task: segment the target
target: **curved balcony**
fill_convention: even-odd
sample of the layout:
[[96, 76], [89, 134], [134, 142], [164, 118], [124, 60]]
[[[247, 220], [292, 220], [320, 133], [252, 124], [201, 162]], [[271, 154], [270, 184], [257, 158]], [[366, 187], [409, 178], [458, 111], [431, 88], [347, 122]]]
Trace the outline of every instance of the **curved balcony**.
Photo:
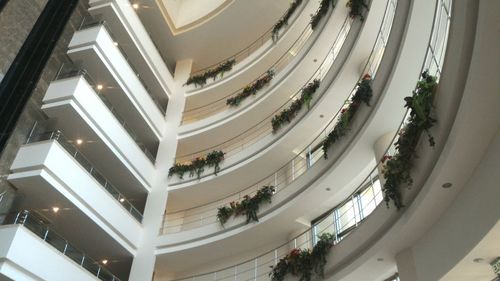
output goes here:
[[[255, 184], [256, 174], [269, 175], [269, 171], [279, 170], [281, 165], [289, 161], [298, 154], [292, 151], [295, 147], [299, 147], [299, 151], [309, 143], [315, 135], [324, 128], [325, 124], [319, 123], [315, 119], [321, 112], [331, 112], [332, 107], [340, 108], [344, 104], [346, 97], [339, 97], [329, 93], [328, 98], [323, 97], [313, 101], [311, 111], [315, 111], [315, 115], [304, 110], [295, 119], [295, 123], [284, 128], [275, 135], [272, 134], [271, 115], [265, 124], [264, 128], [258, 128], [266, 133], [261, 140], [243, 139], [243, 141], [251, 141], [252, 146], [236, 157], [231, 157], [230, 153], [226, 154], [226, 159], [222, 166], [222, 170], [217, 177], [204, 174], [199, 181], [191, 180], [179, 180], [173, 177], [170, 182], [170, 197], [172, 201], [169, 206], [170, 211], [179, 210], [206, 203], [217, 199], [238, 191], [243, 187]], [[337, 52], [334, 47], [326, 60], [325, 70], [321, 69], [315, 74], [326, 77], [318, 92], [322, 93], [326, 87], [330, 93], [339, 92], [352, 93], [353, 85], [358, 82], [360, 69], [358, 61], [354, 60], [349, 65], [349, 69], [343, 69], [340, 76], [336, 76], [340, 66], [328, 71]], [[365, 21], [371, 24], [372, 29], [376, 21], [375, 30], [370, 33], [374, 36], [367, 41], [359, 41], [355, 48], [343, 44], [343, 54], [354, 52], [364, 58], [365, 51], [369, 55], [376, 40], [379, 28], [382, 21], [386, 5], [379, 5], [376, 9], [372, 9]], [[199, 192], [200, 188], [212, 190], [203, 201], [192, 201], [192, 192]], [[301, 135], [291, 134], [293, 125], [299, 123]], [[284, 143], [282, 135], [292, 138], [296, 144]], [[224, 184], [230, 178], [239, 185], [231, 186]], [[354, 43], [357, 33], [350, 34], [349, 42]], [[378, 51], [383, 45], [380, 40], [376, 47]], [[304, 140], [303, 135], [311, 136], [311, 140]], [[329, 83], [335, 79], [344, 83]], [[361, 29], [359, 21], [355, 28]], [[251, 130], [258, 138], [260, 130], [255, 133]], [[237, 150], [241, 150], [241, 146], [235, 146]], [[381, 59], [379, 51], [378, 53], [377, 59]], [[301, 121], [305, 117], [309, 122]], [[279, 141], [272, 142], [275, 138]], [[240, 161], [241, 156], [245, 157]], [[251, 170], [251, 175], [247, 172]], [[366, 34], [365, 38], [370, 37]], [[321, 103], [317, 102], [322, 99]]]
[[[226, 100], [235, 96], [244, 90], [245, 86], [221, 97], [211, 102], [195, 107], [188, 105], [189, 109], [185, 110], [180, 125], [193, 124], [185, 127], [184, 131], [193, 131], [207, 126], [221, 119], [227, 118], [234, 115], [247, 105], [248, 107], [248, 102], [246, 102], [235, 110], [230, 109], [226, 102]], [[290, 47], [269, 68], [248, 84], [252, 84], [263, 77], [266, 76], [269, 70], [273, 71], [276, 77], [274, 81], [279, 80], [280, 76], [286, 76], [300, 60], [299, 58], [304, 56], [318, 38], [321, 32], [321, 26], [316, 28], [316, 33], [311, 27], [309, 22], [304, 29]], [[266, 95], [264, 88], [259, 95], [259, 99]], [[203, 120], [213, 116], [209, 122], [200, 122]], [[229, 115], [219, 113], [230, 110]], [[326, 23], [325, 19], [322, 24]], [[257, 100], [254, 97], [253, 101]], [[330, 12], [327, 16], [329, 18]]]
[[[195, 71], [191, 73], [191, 76], [199, 75], [209, 70], [214, 68], [223, 63], [230, 60], [234, 60], [236, 65], [242, 62], [249, 57], [255, 52], [265, 45], [271, 47], [275, 42], [280, 40], [289, 28], [294, 24], [298, 17], [303, 11], [308, 1], [303, 1], [292, 14], [292, 20], [288, 19], [288, 24], [286, 24], [282, 30], [280, 30], [278, 34], [274, 35], [273, 34], [274, 25], [272, 26], [257, 39], [240, 51], [235, 54], [228, 57], [218, 62], [201, 69]], [[283, 19], [288, 12], [288, 8], [282, 16], [281, 16], [279, 21]]]
[[[337, 112], [311, 142], [301, 151], [284, 165], [270, 175], [265, 177], [249, 187], [245, 189], [215, 201], [192, 208], [167, 213], [164, 219], [164, 226], [160, 232], [166, 234], [180, 232], [190, 230], [197, 228], [204, 227], [203, 233], [213, 233], [214, 228], [218, 232], [227, 230], [218, 227], [218, 222], [216, 217], [217, 209], [234, 201], [240, 200], [246, 196], [252, 196], [263, 186], [270, 185], [276, 188], [275, 198], [278, 197], [282, 201], [290, 200], [289, 196], [296, 193], [289, 190], [292, 183], [311, 168], [325, 156], [321, 146], [325, 138], [336, 126], [341, 121], [340, 117], [343, 111], [349, 107], [358, 88], [357, 83]], [[393, 3], [389, 2], [381, 25], [379, 34], [370, 56], [364, 68], [363, 73], [367, 73], [377, 80], [382, 80], [377, 78], [377, 71], [381, 63], [382, 56], [386, 45], [393, 21], [395, 11], [395, 7]], [[380, 86], [385, 84], [375, 80], [373, 88], [376, 96], [383, 91]], [[280, 193], [287, 194], [287, 196], [282, 197]], [[211, 231], [207, 230], [206, 226], [210, 226]], [[357, 135], [352, 132], [352, 136]]]
[[[200, 107], [227, 96], [241, 88], [242, 86], [250, 83], [267, 71], [282, 57], [309, 27], [310, 18], [310, 14], [315, 13], [318, 8], [318, 2], [314, 1], [303, 1], [303, 6], [302, 10], [296, 11], [293, 16], [285, 33], [283, 33], [278, 41], [274, 42], [271, 38], [255, 52], [236, 65], [229, 71], [225, 73], [223, 78], [214, 80], [209, 79], [203, 87], [196, 87], [190, 85], [186, 87], [186, 98], [185, 111]], [[318, 25], [318, 30], [322, 27]]]
[[[361, 24], [349, 18], [347, 9], [339, 7], [335, 10], [337, 14], [325, 22], [324, 31], [318, 35], [317, 42], [299, 53], [297, 58], [281, 72], [275, 75], [263, 94], [254, 99], [247, 99], [237, 108], [222, 112], [201, 121], [180, 127], [178, 138], [177, 161], [183, 162], [186, 158], [190, 159], [209, 152], [217, 147], [234, 144], [238, 141], [240, 146], [242, 138], [251, 139], [249, 143], [245, 143], [246, 148], [266, 135], [270, 135], [271, 131], [264, 132], [263, 136], [255, 137], [250, 134], [262, 134], [262, 130], [268, 130], [273, 116], [289, 106], [300, 97], [302, 89], [316, 79], [323, 80], [321, 84], [327, 84], [334, 77], [334, 73], [340, 73], [349, 56], [349, 50], [354, 47], [357, 39], [361, 32]], [[369, 54], [370, 49], [365, 47], [364, 53]], [[359, 69], [359, 64], [355, 65], [356, 73]], [[193, 148], [198, 149], [193, 154]], [[336, 34], [335, 38], [330, 34]], [[320, 89], [325, 89], [324, 85]]]
[[[329, 260], [325, 269], [326, 277], [330, 277], [344, 268], [352, 261], [356, 259], [398, 221], [407, 210], [411, 213], [418, 207], [411, 203], [415, 200], [424, 200], [428, 192], [435, 192], [448, 176], [440, 176], [440, 167], [447, 167], [447, 163], [455, 161], [453, 155], [463, 147], [455, 147], [455, 151], [446, 150], [445, 146], [456, 146], [447, 141], [453, 128], [461, 126], [454, 122], [459, 106], [472, 108], [474, 104], [460, 104], [463, 89], [456, 85], [456, 81], [468, 73], [466, 68], [456, 72], [451, 62], [444, 72], [450, 74], [438, 88], [435, 101], [437, 119], [439, 123], [430, 131], [436, 141], [435, 147], [430, 147], [422, 139], [416, 148], [417, 157], [412, 172], [413, 184], [411, 189], [400, 187], [405, 209], [399, 212], [394, 208], [388, 209], [380, 204], [382, 200], [380, 185], [376, 179], [379, 178], [380, 160], [371, 165], [371, 170], [357, 188], [311, 228], [283, 244], [251, 259], [246, 255], [246, 261], [223, 269], [204, 274], [187, 275], [181, 272], [189, 272], [186, 268], [180, 269], [180, 280], [225, 280], [229, 278], [240, 280], [266, 280], [270, 270], [269, 266], [273, 266], [293, 248], [311, 248], [316, 242], [317, 235], [327, 231], [332, 232], [335, 238], [333, 249], [336, 255]], [[450, 8], [449, 1], [437, 0], [433, 34], [429, 41], [423, 68], [438, 76], [441, 74], [447, 40]], [[381, 160], [392, 154], [399, 134], [405, 127], [409, 115], [407, 111], [398, 130]], [[463, 56], [462, 50], [453, 51], [449, 61], [457, 60], [456, 55]], [[159, 265], [171, 260], [165, 255], [158, 257]], [[268, 215], [264, 210], [260, 217], [269, 227]], [[463, 109], [461, 120], [474, 114]], [[420, 208], [420, 220], [429, 213], [424, 208]], [[310, 205], [306, 202], [294, 200], [293, 204]], [[459, 59], [457, 63], [464, 62], [471, 58], [466, 56]], [[468, 132], [461, 132], [460, 137], [470, 138]], [[258, 230], [248, 231], [247, 235], [257, 235]], [[485, 117], [476, 116], [471, 123]], [[160, 272], [158, 277], [167, 276], [164, 272]], [[487, 101], [476, 101], [475, 103], [487, 104]], [[439, 200], [433, 200], [433, 204], [440, 204]], [[468, 44], [465, 40], [457, 43]], [[466, 182], [468, 178], [463, 178], [461, 182]], [[176, 255], [177, 260], [184, 258]], [[489, 113], [493, 106], [488, 106]], [[411, 30], [417, 30], [414, 25]], [[426, 230], [420, 229], [420, 234]], [[406, 228], [409, 223], [405, 221]]]

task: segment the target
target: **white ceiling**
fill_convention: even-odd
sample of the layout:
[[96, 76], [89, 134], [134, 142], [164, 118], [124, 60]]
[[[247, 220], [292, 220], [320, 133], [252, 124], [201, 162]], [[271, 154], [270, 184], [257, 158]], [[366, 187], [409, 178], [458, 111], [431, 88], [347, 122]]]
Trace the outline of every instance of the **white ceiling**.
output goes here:
[[172, 72], [176, 61], [184, 59], [193, 59], [193, 70], [200, 69], [221, 61], [244, 49], [273, 26], [289, 6], [290, 0], [251, 0], [236, 0], [221, 12], [204, 23], [188, 31], [175, 35], [171, 31], [155, 0], [141, 0], [136, 2], [140, 4], [137, 13], [153, 39], [166, 59], [169, 68]]

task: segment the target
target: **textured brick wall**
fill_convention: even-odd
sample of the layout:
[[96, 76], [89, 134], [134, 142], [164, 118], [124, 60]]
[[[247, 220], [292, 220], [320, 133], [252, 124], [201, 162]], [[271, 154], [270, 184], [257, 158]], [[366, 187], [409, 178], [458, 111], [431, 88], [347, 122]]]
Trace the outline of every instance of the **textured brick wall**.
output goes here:
[[[41, 110], [42, 99], [47, 89], [49, 84], [55, 76], [65, 58], [68, 44], [71, 39], [73, 34], [80, 24], [88, 9], [88, 0], [80, 0], [78, 5], [74, 12], [46, 66], [31, 97], [22, 113], [14, 131], [11, 136], [4, 150], [0, 156], [0, 195], [4, 191], [8, 191], [9, 195], [0, 202], [0, 214], [8, 212], [11, 208], [15, 196], [13, 188], [4, 179], [9, 173], [10, 167], [20, 147], [25, 141], [35, 121], [43, 121], [46, 117]], [[37, 19], [43, 8], [48, 0], [10, 0], [0, 14], [0, 72], [5, 74], [7, 70], [23, 43]]]

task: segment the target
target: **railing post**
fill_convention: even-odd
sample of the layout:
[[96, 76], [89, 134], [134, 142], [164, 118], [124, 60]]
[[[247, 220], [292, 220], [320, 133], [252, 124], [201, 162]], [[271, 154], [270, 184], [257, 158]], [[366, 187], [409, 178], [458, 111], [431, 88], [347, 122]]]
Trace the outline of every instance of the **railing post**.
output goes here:
[[277, 265], [278, 261], [278, 257], [277, 250], [276, 248], [274, 251], [274, 264]]
[[296, 158], [292, 159], [292, 181], [296, 180], [295, 179], [295, 159]]
[[312, 149], [310, 144], [308, 147], [308, 156], [306, 157], [307, 161], [307, 168], [310, 168], [312, 165]]
[[258, 258], [255, 258], [254, 263], [254, 279], [255, 281], [257, 280], [258, 268], [257, 269], [258, 263]]
[[234, 280], [236, 281], [237, 279], [237, 266], [235, 266], [234, 269]]
[[46, 230], [44, 234], [43, 240], [46, 241], [49, 231], [49, 228], [46, 228]]
[[99, 277], [101, 269], [101, 266], [99, 266], [98, 269], [96, 276], [97, 277]]
[[83, 255], [82, 258], [80, 265], [83, 267], [83, 264], [85, 260], [85, 255]]

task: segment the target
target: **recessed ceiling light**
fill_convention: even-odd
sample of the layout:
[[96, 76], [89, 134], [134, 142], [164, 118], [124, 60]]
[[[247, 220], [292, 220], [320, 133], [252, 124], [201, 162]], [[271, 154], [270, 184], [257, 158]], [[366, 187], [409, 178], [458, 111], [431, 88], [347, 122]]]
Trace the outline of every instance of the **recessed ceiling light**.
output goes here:
[[57, 213], [59, 211], [59, 207], [52, 207], [52, 211], [55, 213]]
[[125, 197], [124, 199], [123, 197], [119, 199], [120, 202], [124, 202], [125, 201]]
[[77, 145], [81, 145], [83, 142], [83, 140], [81, 139], [76, 139], [76, 143]]
[[103, 89], [103, 85], [102, 84], [98, 84], [97, 87], [98, 90], [102, 90]]
[[382, 258], [377, 258], [378, 263], [379, 262], [383, 262], [385, 260]]
[[448, 188], [452, 187], [452, 183], [448, 182], [446, 183], [445, 183], [441, 186], [444, 188]]
[[114, 45], [117, 46], [118, 46], [118, 43], [117, 42], [113, 42]]
[[325, 116], [322, 114], [320, 114], [319, 117], [322, 118]]
[[485, 259], [483, 258], [474, 258], [473, 261], [475, 263], [485, 263]]
[[133, 6], [132, 7], [137, 10], [139, 8], [139, 4], [135, 3], [131, 5]]
[[106, 259], [102, 260], [101, 263], [105, 265], [106, 264], [108, 263], [108, 260]]
[[328, 187], [324, 189], [327, 191], [331, 191], [331, 188]]
[[313, 62], [317, 62], [317, 59], [313, 59]]

